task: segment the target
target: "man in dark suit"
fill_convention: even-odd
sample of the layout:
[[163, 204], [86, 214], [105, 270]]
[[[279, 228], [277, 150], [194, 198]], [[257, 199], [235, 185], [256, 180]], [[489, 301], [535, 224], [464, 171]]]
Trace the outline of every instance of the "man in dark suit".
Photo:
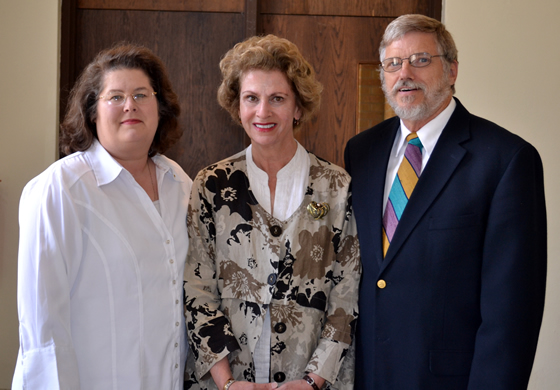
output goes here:
[[[451, 36], [439, 21], [420, 15], [405, 15], [392, 22], [387, 28], [380, 48], [382, 85], [387, 99], [398, 115], [352, 138], [346, 147], [345, 162], [353, 181], [353, 205], [357, 221], [363, 263], [358, 330], [356, 338], [356, 390], [452, 390], [456, 389], [501, 390], [526, 389], [532, 368], [543, 312], [545, 293], [547, 246], [546, 216], [542, 164], [537, 151], [526, 141], [493, 123], [470, 114], [453, 95], [458, 71], [457, 50]], [[410, 150], [406, 139], [410, 133], [418, 136]], [[400, 171], [404, 154], [409, 167]], [[408, 190], [410, 175], [415, 182]]]

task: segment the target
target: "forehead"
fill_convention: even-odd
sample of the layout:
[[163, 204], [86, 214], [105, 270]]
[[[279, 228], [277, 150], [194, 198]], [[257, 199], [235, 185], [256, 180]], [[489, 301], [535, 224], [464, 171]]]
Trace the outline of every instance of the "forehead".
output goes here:
[[246, 71], [241, 77], [240, 80], [241, 91], [248, 89], [261, 88], [276, 90], [290, 91], [291, 89], [287, 76], [281, 70], [267, 70], [254, 69]]
[[409, 32], [399, 39], [394, 41], [386, 47], [385, 57], [406, 57], [416, 53], [426, 52], [432, 55], [439, 54], [435, 34], [431, 33], [415, 32]]
[[108, 71], [104, 74], [102, 89], [104, 90], [109, 89], [132, 89], [149, 88], [151, 84], [149, 78], [143, 70], [134, 68], [121, 68]]

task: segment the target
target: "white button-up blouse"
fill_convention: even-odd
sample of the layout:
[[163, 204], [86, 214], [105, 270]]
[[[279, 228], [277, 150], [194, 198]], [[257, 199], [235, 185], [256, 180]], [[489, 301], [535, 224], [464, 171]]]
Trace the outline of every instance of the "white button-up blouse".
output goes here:
[[56, 162], [25, 187], [20, 202], [20, 237], [18, 267], [18, 306], [20, 325], [20, 349], [12, 389], [182, 389], [187, 348], [183, 310], [183, 273], [188, 246], [186, 215], [192, 181], [176, 163], [161, 155], [155, 156], [159, 197], [159, 211], [146, 193], [128, 172], [96, 141], [87, 151], [75, 153]]

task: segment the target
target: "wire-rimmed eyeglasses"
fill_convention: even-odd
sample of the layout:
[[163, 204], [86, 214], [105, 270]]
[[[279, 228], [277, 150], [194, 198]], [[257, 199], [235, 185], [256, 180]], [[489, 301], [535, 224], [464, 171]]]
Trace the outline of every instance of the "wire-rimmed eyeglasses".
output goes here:
[[395, 72], [401, 69], [404, 61], [408, 60], [410, 65], [417, 68], [426, 67], [432, 62], [432, 58], [437, 57], [443, 57], [446, 55], [433, 55], [433, 56], [428, 53], [422, 52], [424, 53], [417, 53], [413, 54], [407, 58], [394, 57], [388, 58], [382, 61], [380, 65], [382, 69], [386, 72]]
[[149, 102], [151, 98], [157, 94], [157, 92], [153, 92], [149, 93], [141, 92], [128, 95], [116, 92], [118, 93], [112, 93], [107, 95], [99, 96], [98, 100], [103, 100], [107, 102], [107, 104], [114, 106], [119, 106], [123, 105], [128, 97], [131, 96], [136, 103], [141, 104], [145, 104]]

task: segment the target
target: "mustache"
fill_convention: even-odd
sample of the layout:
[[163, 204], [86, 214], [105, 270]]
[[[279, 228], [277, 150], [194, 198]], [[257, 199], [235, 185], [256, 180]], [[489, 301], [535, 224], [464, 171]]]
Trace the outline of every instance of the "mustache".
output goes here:
[[399, 89], [404, 88], [417, 89], [426, 92], [426, 87], [424, 84], [407, 80], [399, 80], [393, 87], [391, 91], [394, 95], [395, 94], [397, 93]]

